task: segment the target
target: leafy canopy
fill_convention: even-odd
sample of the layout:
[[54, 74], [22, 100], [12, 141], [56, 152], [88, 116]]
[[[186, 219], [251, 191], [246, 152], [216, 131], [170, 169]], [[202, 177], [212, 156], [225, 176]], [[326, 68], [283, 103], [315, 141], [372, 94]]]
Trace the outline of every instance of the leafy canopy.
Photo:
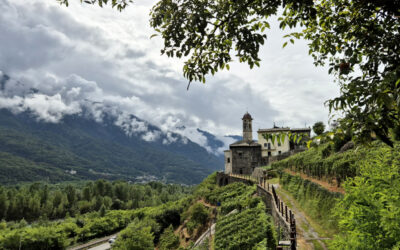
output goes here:
[[[190, 81], [204, 81], [207, 74], [214, 74], [221, 69], [228, 69], [234, 55], [241, 62], [245, 62], [252, 68], [260, 65], [259, 50], [267, 38], [265, 30], [269, 28], [268, 18], [283, 11], [279, 19], [281, 29], [300, 26], [302, 31], [289, 33], [285, 36], [288, 40], [283, 47], [289, 42], [294, 43], [294, 39], [304, 39], [309, 41], [309, 53], [314, 59], [315, 65], [323, 65], [329, 62], [329, 74], [334, 74], [341, 89], [341, 95], [327, 102], [330, 111], [336, 110], [345, 115], [347, 124], [356, 131], [355, 136], [365, 137], [368, 141], [372, 132], [391, 147], [390, 130], [399, 130], [400, 97], [399, 93], [400, 83], [400, 21], [400, 1], [346, 0], [241, 0], [214, 1], [208, 0], [161, 0], [152, 8], [150, 24], [164, 41], [164, 48], [160, 51], [170, 57], [185, 57], [183, 74]], [[91, 0], [84, 2], [101, 5], [109, 3], [121, 10], [132, 0]], [[63, 4], [67, 4], [69, 0], [56, 0]]]
[[319, 135], [323, 134], [323, 133], [325, 130], [325, 126], [323, 122], [316, 122], [313, 126], [313, 130], [315, 134], [319, 136]]

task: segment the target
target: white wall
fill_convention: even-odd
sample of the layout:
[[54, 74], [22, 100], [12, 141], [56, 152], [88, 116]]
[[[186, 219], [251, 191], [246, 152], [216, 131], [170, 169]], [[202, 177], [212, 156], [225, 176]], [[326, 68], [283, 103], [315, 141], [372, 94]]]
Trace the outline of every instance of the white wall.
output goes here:
[[[230, 151], [226, 151], [224, 152], [225, 158], [225, 173], [228, 173], [226, 174], [232, 173], [232, 151], [228, 150]], [[229, 163], [228, 161], [229, 158]]]
[[[272, 156], [274, 156], [279, 155], [279, 151], [281, 151], [281, 153], [284, 153], [290, 151], [290, 145], [289, 141], [288, 136], [285, 136], [284, 142], [279, 145], [276, 139], [275, 140], [273, 144], [271, 139], [266, 140], [263, 136], [262, 134], [266, 132], [261, 132], [259, 133], [258, 134], [258, 143], [261, 144], [262, 148], [262, 156], [264, 157], [268, 156], [268, 151], [270, 151]], [[270, 143], [272, 149], [268, 150], [268, 143]], [[280, 133], [273, 133], [277, 135]]]

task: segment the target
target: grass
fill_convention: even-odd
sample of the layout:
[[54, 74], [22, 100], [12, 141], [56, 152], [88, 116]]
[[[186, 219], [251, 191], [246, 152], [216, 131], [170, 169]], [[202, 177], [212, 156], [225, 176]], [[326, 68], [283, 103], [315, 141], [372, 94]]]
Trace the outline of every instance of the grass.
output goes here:
[[324, 249], [321, 245], [318, 240], [314, 240], [310, 241], [312, 242], [314, 246], [314, 250], [324, 250]]
[[309, 231], [309, 225], [307, 223], [301, 222], [299, 226], [305, 230], [305, 231]]
[[279, 178], [271, 178], [273, 179], [269, 179], [266, 181], [270, 184], [279, 184]]
[[[293, 205], [300, 211], [304, 213], [306, 219], [314, 230], [315, 231], [317, 232], [320, 237], [333, 237], [334, 233], [332, 232], [327, 231], [326, 229], [322, 228], [323, 227], [308, 216], [307, 212], [303, 210], [296, 200], [295, 200], [289, 192], [281, 188], [278, 189], [276, 189], [276, 191], [280, 197], [289, 208], [293, 208]], [[293, 198], [291, 202], [285, 197], [288, 196]], [[308, 224], [306, 228], [302, 227], [306, 230], [309, 230]], [[293, 201], [294, 205], [292, 202]]]

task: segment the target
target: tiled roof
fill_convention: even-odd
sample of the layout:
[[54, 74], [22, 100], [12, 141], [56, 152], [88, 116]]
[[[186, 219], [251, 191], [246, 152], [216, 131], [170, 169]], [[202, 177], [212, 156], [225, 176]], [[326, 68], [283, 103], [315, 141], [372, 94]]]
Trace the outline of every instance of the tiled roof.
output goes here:
[[260, 129], [257, 131], [258, 133], [267, 132], [283, 132], [290, 131], [295, 132], [302, 131], [306, 132], [304, 131], [311, 131], [311, 129], [309, 128], [294, 128], [290, 129], [289, 127], [284, 127], [286, 128], [274, 128], [264, 129]]
[[252, 141], [248, 141], [240, 140], [242, 141], [238, 141], [234, 143], [230, 144], [230, 147], [236, 147], [241, 146], [239, 147], [248, 146], [262, 146], [254, 140]]
[[287, 128], [274, 128], [264, 129], [260, 129], [256, 132], [279, 132], [286, 131], [290, 131], [290, 128], [286, 127]]
[[242, 120], [253, 120], [251, 116], [248, 112], [246, 112], [243, 117]]

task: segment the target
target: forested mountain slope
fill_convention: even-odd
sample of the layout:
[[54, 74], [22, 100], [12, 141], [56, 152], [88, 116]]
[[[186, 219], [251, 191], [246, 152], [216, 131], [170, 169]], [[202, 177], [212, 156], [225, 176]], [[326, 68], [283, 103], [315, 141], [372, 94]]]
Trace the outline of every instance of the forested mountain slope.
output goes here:
[[[143, 140], [143, 137], [136, 134], [127, 135], [121, 128], [115, 125], [115, 119], [111, 117], [104, 117], [102, 123], [97, 122], [82, 115], [72, 115], [66, 116], [58, 123], [47, 123], [38, 121], [27, 112], [15, 115], [7, 110], [1, 108], [0, 113], [0, 170], [2, 174], [0, 178], [0, 183], [9, 184], [24, 181], [48, 180], [52, 182], [72, 180], [106, 178], [104, 179], [122, 179], [135, 181], [156, 179], [189, 184], [198, 183], [210, 173], [223, 167], [223, 159], [209, 152], [199, 145], [177, 134], [172, 135], [180, 139], [166, 143], [163, 139], [170, 135], [164, 134], [156, 127], [149, 125], [149, 129], [160, 134], [160, 140], [149, 141]], [[141, 121], [138, 117], [131, 116], [137, 121]]]

